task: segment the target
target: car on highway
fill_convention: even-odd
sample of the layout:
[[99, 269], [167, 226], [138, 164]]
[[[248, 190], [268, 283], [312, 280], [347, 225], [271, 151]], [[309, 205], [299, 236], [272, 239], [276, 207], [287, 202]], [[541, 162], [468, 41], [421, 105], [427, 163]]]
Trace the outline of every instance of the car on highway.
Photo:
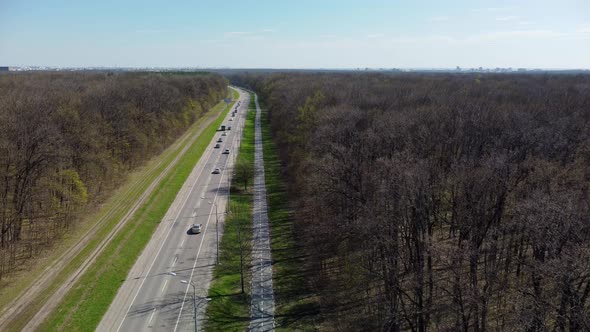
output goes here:
[[229, 121], [233, 121], [232, 117], [231, 119], [230, 117]]
[[191, 232], [192, 234], [196, 234], [201, 233], [202, 228], [202, 224], [193, 224], [191, 227]]
[[222, 146], [219, 144], [215, 144], [214, 148], [219, 148]]
[[221, 136], [227, 136], [227, 133], [225, 132], [223, 132]]
[[219, 168], [215, 168], [212, 173], [213, 174], [220, 174], [220, 169]]
[[223, 140], [221, 137], [216, 141], [219, 143], [223, 142]]
[[231, 130], [231, 126], [228, 125], [227, 128], [227, 130]]
[[230, 152], [230, 150], [229, 149], [225, 149], [223, 152], [223, 154], [229, 154]]

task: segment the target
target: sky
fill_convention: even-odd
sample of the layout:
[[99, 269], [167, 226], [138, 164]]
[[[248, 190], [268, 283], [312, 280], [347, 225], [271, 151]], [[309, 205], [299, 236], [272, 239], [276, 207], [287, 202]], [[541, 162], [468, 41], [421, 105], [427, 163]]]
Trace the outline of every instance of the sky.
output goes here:
[[109, 0], [77, 1], [53, 0], [0, 0], [0, 66], [115, 67], [328, 68], [453, 68], [494, 67], [565, 69], [577, 68], [590, 69], [590, 0], [403, 0], [380, 1], [376, 0], [243, 0], [239, 1], [181, 0], [155, 1], [151, 0], [113, 1]]

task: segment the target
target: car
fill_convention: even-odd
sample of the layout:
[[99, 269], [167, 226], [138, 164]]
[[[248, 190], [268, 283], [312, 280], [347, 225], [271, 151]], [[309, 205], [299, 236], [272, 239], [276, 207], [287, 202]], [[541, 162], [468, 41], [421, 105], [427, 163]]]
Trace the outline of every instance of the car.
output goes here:
[[232, 117], [231, 119], [230, 117], [229, 121], [233, 121]]
[[215, 144], [214, 148], [219, 148], [222, 146], [219, 144]]
[[223, 132], [221, 136], [227, 136], [227, 133], [225, 132]]
[[213, 174], [220, 174], [220, 169], [219, 168], [215, 168], [212, 173]]
[[228, 125], [227, 128], [227, 130], [231, 130], [231, 126]]
[[229, 154], [230, 152], [230, 150], [229, 149], [225, 149], [223, 152], [223, 154]]
[[[232, 117], [235, 117], [235, 113], [232, 113]], [[232, 120], [231, 118], [230, 121]]]
[[192, 234], [196, 234], [201, 233], [202, 228], [202, 224], [193, 224], [191, 227], [191, 232]]
[[223, 141], [224, 140], [220, 137], [217, 141], [218, 143], [222, 143]]

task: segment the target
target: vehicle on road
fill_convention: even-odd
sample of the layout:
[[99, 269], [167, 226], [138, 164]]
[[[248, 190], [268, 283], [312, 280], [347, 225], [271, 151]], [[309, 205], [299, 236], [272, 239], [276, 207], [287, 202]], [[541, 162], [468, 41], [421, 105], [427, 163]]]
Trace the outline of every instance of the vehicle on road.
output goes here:
[[225, 125], [221, 125], [220, 127], [220, 131], [225, 131], [226, 130], [226, 126]]
[[219, 148], [222, 146], [219, 144], [215, 144], [214, 148]]
[[225, 149], [223, 152], [223, 154], [229, 154], [230, 152], [230, 150], [229, 149]]
[[227, 136], [227, 133], [225, 132], [223, 132], [221, 136]]
[[233, 121], [232, 117], [231, 119], [230, 117], [229, 121]]
[[216, 141], [219, 143], [223, 142], [223, 140], [221, 137]]
[[196, 234], [201, 233], [202, 228], [202, 224], [193, 224], [191, 227], [191, 232], [192, 234]]
[[227, 130], [231, 130], [231, 126], [227, 126]]
[[213, 174], [220, 174], [220, 169], [219, 168], [215, 168], [212, 173]]

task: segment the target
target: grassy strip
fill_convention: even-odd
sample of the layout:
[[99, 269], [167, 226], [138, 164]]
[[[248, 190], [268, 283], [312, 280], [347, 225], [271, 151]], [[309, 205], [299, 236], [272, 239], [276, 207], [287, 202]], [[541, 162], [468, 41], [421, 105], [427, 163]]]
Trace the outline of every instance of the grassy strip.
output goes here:
[[181, 187], [199, 159], [224, 118], [234, 104], [228, 106], [218, 118], [206, 128], [173, 168], [156, 188], [150, 197], [141, 207], [132, 218], [119, 232], [112, 241], [99, 256], [96, 261], [68, 293], [57, 308], [41, 326], [39, 330], [73, 330], [77, 331], [92, 330], [97, 326], [137, 258], [150, 239], [155, 229], [167, 211]]
[[[213, 299], [208, 305], [206, 315], [206, 331], [244, 331], [248, 329], [250, 318], [250, 270], [252, 227], [251, 228], [253, 195], [249, 187], [245, 190], [242, 184], [232, 181], [228, 216], [225, 221], [225, 228], [220, 245], [220, 264], [215, 267], [209, 291], [209, 297]], [[255, 108], [252, 95], [249, 107], [238, 157], [252, 165], [254, 164]], [[241, 294], [240, 261], [240, 243], [238, 233], [240, 229], [243, 248], [244, 287], [245, 292]], [[253, 175], [248, 183], [253, 184]]]
[[265, 169], [265, 177], [268, 196], [268, 212], [271, 230], [271, 248], [273, 263], [273, 285], [275, 297], [275, 322], [277, 331], [304, 331], [317, 330], [318, 326], [315, 320], [319, 312], [319, 305], [315, 300], [312, 293], [307, 289], [307, 285], [303, 252], [296, 242], [295, 235], [294, 221], [290, 212], [286, 183], [281, 172], [281, 165], [276, 148], [271, 137], [266, 110], [262, 110], [261, 122]]

